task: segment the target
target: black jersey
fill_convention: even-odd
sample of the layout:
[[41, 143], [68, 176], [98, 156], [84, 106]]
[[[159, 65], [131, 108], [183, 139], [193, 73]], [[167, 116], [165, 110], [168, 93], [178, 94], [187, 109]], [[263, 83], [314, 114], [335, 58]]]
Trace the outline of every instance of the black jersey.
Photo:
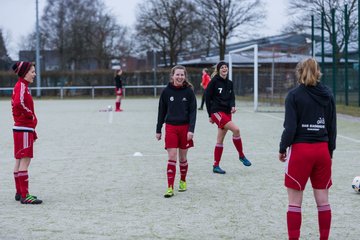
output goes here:
[[125, 79], [126, 78], [122, 75], [116, 75], [114, 79], [116, 88], [121, 89], [123, 86], [123, 82]]
[[219, 76], [220, 75], [215, 75], [210, 82], [205, 91], [207, 112], [210, 118], [212, 113], [219, 112], [224, 112], [230, 114], [232, 107], [235, 107], [235, 97], [233, 89], [233, 83], [228, 78], [224, 79]]
[[178, 125], [189, 124], [189, 132], [194, 132], [196, 119], [197, 107], [196, 98], [192, 88], [188, 87], [181, 87], [179, 88], [174, 86], [170, 82], [162, 92], [159, 100], [158, 113], [158, 119], [156, 129], [156, 133], [161, 133], [161, 129], [164, 122], [170, 124], [174, 125]]
[[329, 88], [319, 82], [316, 86], [305, 86], [303, 83], [294, 89], [289, 91], [285, 101], [285, 111], [284, 130], [281, 137], [280, 148], [279, 153], [285, 153], [287, 147], [294, 143], [328, 142], [330, 155], [335, 150], [336, 132], [336, 112], [334, 99]]

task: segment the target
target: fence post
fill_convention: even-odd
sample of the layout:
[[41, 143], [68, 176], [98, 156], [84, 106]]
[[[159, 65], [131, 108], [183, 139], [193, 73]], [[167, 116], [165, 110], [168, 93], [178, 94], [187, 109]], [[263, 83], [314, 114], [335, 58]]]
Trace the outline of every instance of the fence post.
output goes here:
[[60, 90], [60, 98], [63, 99], [63, 87], [61, 87]]
[[95, 89], [93, 85], [92, 87], [92, 99], [96, 98], [95, 97]]

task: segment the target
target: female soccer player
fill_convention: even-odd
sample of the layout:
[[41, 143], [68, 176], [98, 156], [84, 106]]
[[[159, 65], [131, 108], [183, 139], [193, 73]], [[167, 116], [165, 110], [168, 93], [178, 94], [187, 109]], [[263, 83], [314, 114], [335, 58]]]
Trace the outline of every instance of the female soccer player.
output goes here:
[[331, 220], [331, 210], [328, 198], [328, 190], [332, 184], [331, 176], [332, 154], [335, 149], [336, 137], [336, 112], [334, 99], [329, 89], [320, 82], [321, 73], [320, 68], [316, 60], [312, 58], [308, 58], [298, 64], [296, 68], [296, 76], [300, 85], [294, 89], [289, 91], [285, 103], [285, 111], [284, 130], [281, 137], [279, 156], [279, 160], [286, 163], [285, 184], [288, 194], [288, 208], [287, 217], [288, 235], [289, 239], [299, 239], [302, 218], [301, 209], [304, 189], [309, 178], [310, 178], [318, 211], [318, 221], [321, 240], [328, 239], [330, 230]]
[[14, 87], [12, 97], [12, 111], [14, 122], [13, 130], [15, 162], [14, 175], [16, 190], [15, 200], [19, 201], [23, 204], [41, 204], [43, 201], [34, 196], [29, 194], [28, 187], [29, 183], [28, 168], [33, 157], [33, 144], [37, 138], [35, 128], [37, 124], [37, 120], [34, 109], [34, 103], [29, 91], [28, 88], [29, 83], [32, 83], [36, 75], [34, 64], [29, 62], [18, 62], [11, 67], [18, 76], [18, 80]]
[[168, 187], [164, 197], [168, 198], [174, 196], [174, 183], [176, 171], [177, 154], [179, 158], [180, 176], [179, 192], [187, 191], [186, 177], [188, 169], [187, 154], [188, 148], [193, 147], [193, 140], [196, 118], [196, 98], [192, 86], [187, 79], [187, 72], [185, 67], [178, 65], [171, 69], [170, 77], [170, 81], [162, 93], [159, 100], [158, 115], [156, 130], [156, 139], [160, 140], [162, 136], [161, 130], [164, 123], [165, 123], [165, 148], [168, 153], [167, 173]]
[[246, 158], [243, 152], [243, 147], [239, 128], [232, 120], [232, 114], [236, 113], [235, 104], [235, 97], [233, 89], [233, 83], [228, 78], [228, 67], [226, 62], [220, 61], [216, 66], [215, 72], [213, 73], [213, 77], [208, 86], [206, 92], [206, 105], [210, 123], [216, 123], [218, 127], [217, 141], [214, 152], [213, 173], [225, 174], [226, 173], [219, 165], [223, 150], [223, 142], [228, 129], [232, 132], [233, 136], [232, 138], [239, 155], [239, 160], [246, 166], [251, 166], [251, 162]]
[[123, 109], [121, 109], [121, 101], [123, 94], [123, 82], [124, 78], [122, 74], [124, 74], [123, 73], [122, 69], [118, 69], [120, 70], [116, 70], [114, 79], [115, 83], [115, 88], [116, 97], [115, 106], [115, 111], [118, 112], [123, 111]]
[[203, 108], [205, 101], [205, 92], [208, 85], [211, 79], [210, 80], [209, 72], [207, 68], [204, 68], [202, 71], [202, 80], [200, 84], [200, 85], [203, 89], [202, 100], [201, 99], [201, 104], [198, 110], [203, 110]]

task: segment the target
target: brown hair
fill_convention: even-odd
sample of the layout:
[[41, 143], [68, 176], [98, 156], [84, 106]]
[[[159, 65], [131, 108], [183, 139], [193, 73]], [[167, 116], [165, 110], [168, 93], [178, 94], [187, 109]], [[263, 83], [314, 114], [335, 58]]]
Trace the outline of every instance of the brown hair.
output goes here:
[[298, 63], [296, 67], [296, 75], [298, 83], [303, 84], [306, 86], [316, 86], [319, 81], [320, 83], [320, 79], [322, 75], [320, 67], [317, 61], [313, 58], [308, 58]]
[[122, 69], [120, 68], [121, 69], [116, 69], [114, 75], [115, 78], [121, 70], [122, 73]]
[[193, 87], [193, 85], [189, 82], [188, 77], [187, 71], [185, 67], [181, 65], [177, 65], [173, 67], [170, 72], [170, 82], [173, 83], [173, 77], [175, 73], [175, 70], [180, 69], [180, 70], [184, 70], [185, 76], [185, 81], [183, 82], [183, 86], [188, 87], [194, 88]]

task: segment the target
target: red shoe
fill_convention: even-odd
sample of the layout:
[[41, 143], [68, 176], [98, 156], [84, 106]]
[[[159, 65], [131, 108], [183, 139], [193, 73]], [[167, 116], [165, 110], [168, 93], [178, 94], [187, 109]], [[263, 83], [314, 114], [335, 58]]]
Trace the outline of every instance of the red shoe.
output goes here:
[[123, 111], [123, 109], [116, 109], [115, 112], [119, 112]]

